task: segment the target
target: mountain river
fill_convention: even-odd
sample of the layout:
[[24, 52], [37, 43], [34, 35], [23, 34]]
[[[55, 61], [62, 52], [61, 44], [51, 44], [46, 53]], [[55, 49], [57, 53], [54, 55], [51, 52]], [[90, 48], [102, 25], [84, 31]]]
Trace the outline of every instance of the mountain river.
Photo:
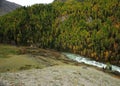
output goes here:
[[[100, 68], [104, 68], [108, 65], [106, 64], [92, 60], [88, 58], [86, 58], [82, 56], [76, 54], [66, 53], [62, 53], [65, 55], [70, 59], [71, 59], [78, 62], [83, 63], [94, 66], [96, 66]], [[120, 67], [114, 65], [110, 65], [112, 66], [112, 71], [118, 71], [120, 74]]]

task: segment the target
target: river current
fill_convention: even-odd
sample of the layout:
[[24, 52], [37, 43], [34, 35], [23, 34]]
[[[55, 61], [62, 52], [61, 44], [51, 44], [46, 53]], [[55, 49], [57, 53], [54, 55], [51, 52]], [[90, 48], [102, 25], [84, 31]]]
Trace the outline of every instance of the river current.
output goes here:
[[[108, 65], [106, 64], [92, 60], [88, 58], [86, 58], [82, 56], [76, 54], [66, 53], [62, 53], [65, 55], [70, 59], [71, 59], [78, 62], [83, 63], [94, 66], [101, 68], [104, 68]], [[120, 74], [120, 67], [114, 65], [110, 65], [112, 66], [112, 71], [118, 71]]]

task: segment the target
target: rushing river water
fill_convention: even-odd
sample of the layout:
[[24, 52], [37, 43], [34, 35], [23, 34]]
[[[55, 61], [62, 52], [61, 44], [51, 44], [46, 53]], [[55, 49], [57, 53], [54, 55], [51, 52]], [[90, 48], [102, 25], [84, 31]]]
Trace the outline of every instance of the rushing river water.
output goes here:
[[[105, 68], [107, 65], [106, 64], [95, 61], [88, 58], [86, 58], [76, 54], [66, 53], [62, 53], [65, 55], [70, 59], [74, 60], [78, 62], [83, 63], [90, 65], [96, 66], [100, 68], [104, 68], [103, 67]], [[112, 70], [114, 71], [118, 71], [120, 74], [120, 67], [113, 65], [112, 66]]]

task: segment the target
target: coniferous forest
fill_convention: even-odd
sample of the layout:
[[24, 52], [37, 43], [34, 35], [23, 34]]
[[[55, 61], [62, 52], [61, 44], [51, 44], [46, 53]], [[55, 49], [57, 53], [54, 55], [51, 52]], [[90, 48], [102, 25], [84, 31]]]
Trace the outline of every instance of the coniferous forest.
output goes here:
[[17, 45], [24, 45], [26, 46], [35, 45], [40, 48], [47, 48], [54, 49], [59, 51], [76, 53], [80, 55], [84, 56], [100, 61], [105, 62], [109, 62], [116, 65], [120, 66], [120, 0], [67, 0], [63, 1], [57, 0], [50, 4], [38, 4], [31, 6], [18, 8], [18, 9], [8, 14], [1, 16], [0, 17], [0, 43], [6, 43], [11, 44], [13, 43]]

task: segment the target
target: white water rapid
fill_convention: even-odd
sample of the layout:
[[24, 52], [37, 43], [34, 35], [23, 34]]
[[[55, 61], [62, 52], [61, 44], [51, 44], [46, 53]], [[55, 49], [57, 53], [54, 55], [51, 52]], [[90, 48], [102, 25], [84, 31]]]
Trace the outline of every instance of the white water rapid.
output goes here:
[[[78, 62], [83, 63], [90, 65], [96, 66], [100, 68], [105, 68], [107, 65], [106, 64], [95, 61], [88, 58], [86, 58], [76, 54], [66, 53], [62, 53], [65, 55], [70, 59], [74, 60]], [[118, 71], [120, 74], [120, 67], [113, 65], [112, 66], [112, 71]]]

